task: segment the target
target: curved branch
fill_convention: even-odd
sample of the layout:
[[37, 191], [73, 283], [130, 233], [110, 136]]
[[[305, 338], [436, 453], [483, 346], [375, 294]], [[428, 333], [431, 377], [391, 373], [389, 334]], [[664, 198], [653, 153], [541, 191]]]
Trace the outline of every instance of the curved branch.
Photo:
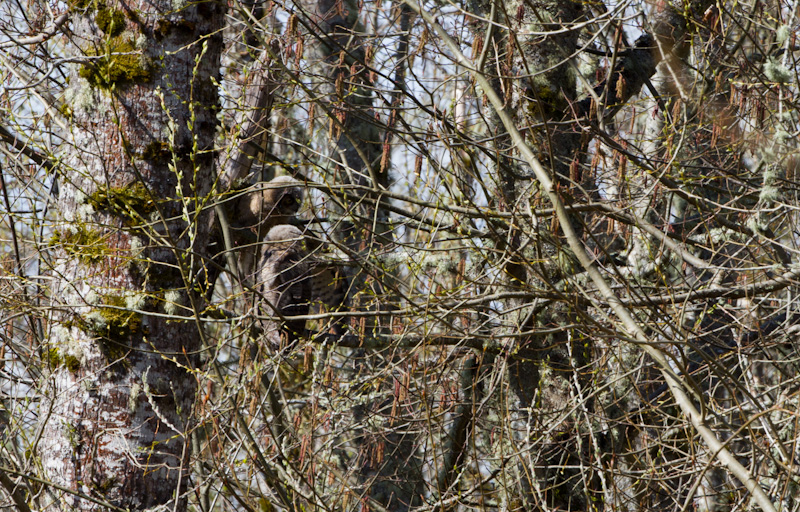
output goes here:
[[10, 38], [10, 40], [2, 43], [0, 43], [0, 49], [5, 48], [31, 45], [41, 43], [53, 37], [68, 20], [70, 13], [66, 12], [55, 18], [52, 25], [51, 25], [37, 35], [19, 39]]
[[570, 247], [615, 314], [621, 321], [631, 340], [642, 348], [656, 363], [665, 379], [674, 398], [695, 429], [702, 437], [715, 457], [747, 488], [761, 508], [769, 512], [777, 512], [774, 505], [750, 472], [735, 457], [708, 426], [705, 417], [697, 409], [687, 393], [693, 390], [672, 369], [663, 351], [649, 342], [643, 329], [613, 291], [579, 241], [571, 224], [569, 216], [552, 180], [504, 108], [504, 102], [495, 92], [486, 78], [461, 52], [459, 47], [429, 13], [425, 11], [413, 0], [403, 0], [432, 27], [454, 55], [458, 63], [468, 69], [482, 89], [523, 157], [533, 170], [537, 179], [556, 210], [563, 231]]

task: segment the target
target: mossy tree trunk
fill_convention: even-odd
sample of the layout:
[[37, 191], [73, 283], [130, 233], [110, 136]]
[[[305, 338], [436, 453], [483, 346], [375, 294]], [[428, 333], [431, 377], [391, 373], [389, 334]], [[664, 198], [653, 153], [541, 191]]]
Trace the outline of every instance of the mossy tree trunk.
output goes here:
[[72, 57], [80, 61], [71, 77], [67, 97], [71, 131], [64, 135], [58, 179], [60, 192], [50, 260], [52, 314], [49, 322], [50, 342], [44, 355], [51, 368], [40, 418], [44, 429], [38, 449], [48, 478], [56, 485], [47, 488], [51, 510], [109, 510], [110, 506], [128, 510], [144, 510], [166, 505], [173, 511], [185, 507], [187, 444], [196, 385], [191, 370], [196, 367], [201, 333], [196, 318], [207, 223], [203, 222], [212, 181], [217, 92], [211, 78], [218, 74], [224, 4], [216, 2], [80, 0], [70, 26]]

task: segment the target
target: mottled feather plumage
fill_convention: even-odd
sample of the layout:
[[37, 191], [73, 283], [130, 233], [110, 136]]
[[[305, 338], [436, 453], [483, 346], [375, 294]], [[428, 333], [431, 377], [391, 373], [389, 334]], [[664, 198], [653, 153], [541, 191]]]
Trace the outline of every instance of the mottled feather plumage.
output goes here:
[[[258, 289], [262, 296], [267, 315], [277, 317], [287, 317], [307, 315], [310, 307], [312, 282], [303, 234], [297, 227], [283, 224], [271, 228], [264, 241], [257, 278]], [[282, 325], [283, 336], [280, 344], [292, 345], [305, 331], [305, 320], [279, 320]], [[274, 345], [277, 340], [270, 336], [270, 342]]]
[[231, 221], [232, 227], [239, 232], [237, 238], [241, 244], [239, 252], [239, 265], [245, 276], [251, 276], [257, 269], [260, 249], [257, 244], [263, 240], [273, 226], [290, 224], [294, 221], [303, 199], [303, 193], [297, 181], [287, 176], [279, 176], [268, 182], [262, 182], [255, 185], [239, 198], [235, 206]]
[[[258, 289], [264, 298], [268, 316], [285, 317], [307, 315], [312, 306], [323, 303], [332, 308], [336, 308], [343, 303], [345, 296], [344, 280], [340, 278], [336, 269], [314, 258], [309, 254], [303, 232], [294, 225], [279, 225], [271, 228], [264, 240], [257, 277]], [[305, 320], [288, 320], [283, 322], [284, 343], [292, 344], [305, 332]]]

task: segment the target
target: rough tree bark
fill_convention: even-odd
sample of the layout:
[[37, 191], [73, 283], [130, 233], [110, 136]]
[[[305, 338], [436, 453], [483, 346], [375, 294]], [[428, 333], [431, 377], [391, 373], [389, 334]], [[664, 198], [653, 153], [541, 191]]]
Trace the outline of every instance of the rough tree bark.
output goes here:
[[72, 75], [66, 101], [72, 128], [63, 146], [57, 223], [52, 241], [50, 344], [46, 356], [51, 368], [41, 418], [44, 428], [38, 449], [48, 478], [56, 485], [50, 487], [50, 510], [106, 510], [111, 506], [133, 511], [168, 505], [173, 511], [185, 507], [187, 440], [196, 385], [190, 370], [196, 366], [201, 337], [194, 313], [198, 311], [197, 277], [204, 255], [207, 226], [202, 220], [211, 183], [218, 92], [211, 79], [218, 74], [224, 6], [220, 2], [124, 1], [77, 1], [71, 26], [71, 53], [82, 61]]

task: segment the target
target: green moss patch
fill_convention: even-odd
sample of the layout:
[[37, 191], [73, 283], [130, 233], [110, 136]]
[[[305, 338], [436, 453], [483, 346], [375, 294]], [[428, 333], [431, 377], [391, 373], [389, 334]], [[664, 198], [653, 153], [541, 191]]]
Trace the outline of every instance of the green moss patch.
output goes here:
[[183, 19], [177, 20], [161, 19], [156, 22], [155, 34], [158, 39], [161, 39], [169, 35], [174, 32], [179, 32], [187, 34], [193, 34], [196, 29], [196, 25], [190, 21]]
[[80, 9], [93, 9], [98, 7], [98, 0], [75, 0], [69, 3], [75, 8]]
[[111, 37], [117, 36], [122, 33], [125, 27], [125, 14], [121, 11], [104, 7], [99, 8], [95, 16], [95, 21], [102, 32]]
[[168, 143], [159, 141], [154, 141], [145, 146], [145, 147], [141, 154], [141, 158], [149, 162], [156, 164], [161, 164], [169, 162], [172, 157], [171, 147]]
[[104, 295], [101, 300], [101, 304], [97, 305], [86, 315], [81, 320], [81, 328], [89, 334], [98, 338], [99, 347], [108, 360], [113, 361], [124, 359], [128, 353], [131, 337], [141, 331], [142, 317], [141, 313], [128, 309], [124, 295]]
[[151, 76], [149, 62], [136, 49], [133, 43], [127, 40], [122, 42], [115, 38], [106, 43], [104, 55], [94, 50], [86, 52], [89, 57], [97, 56], [97, 59], [93, 59], [90, 63], [83, 65], [79, 71], [79, 75], [86, 80], [93, 86], [104, 89], [111, 89], [116, 86], [127, 85], [132, 83], [148, 81]]
[[80, 223], [70, 229], [60, 230], [56, 230], [50, 240], [50, 247], [61, 247], [69, 254], [78, 257], [84, 264], [94, 264], [103, 260], [109, 252], [107, 245], [104, 240], [104, 235], [98, 230], [91, 229]]
[[124, 187], [116, 187], [102, 188], [86, 198], [87, 203], [96, 209], [101, 210], [105, 210], [111, 213], [124, 216], [133, 219], [143, 216], [155, 210], [155, 204], [150, 194], [144, 184], [137, 182]]
[[118, 36], [125, 28], [125, 22], [126, 18], [138, 24], [140, 20], [137, 14], [132, 10], [121, 11], [121, 10], [109, 8], [105, 0], [70, 0], [70, 4], [72, 8], [85, 10], [86, 15], [95, 11], [95, 22], [102, 32], [111, 37]]
[[63, 355], [55, 348], [51, 348], [44, 355], [47, 361], [52, 368], [56, 368], [62, 366], [66, 367], [71, 373], [77, 373], [80, 368], [80, 363], [79, 359], [71, 355]]
[[70, 355], [64, 355], [63, 359], [65, 367], [72, 373], [77, 373], [80, 368], [80, 363], [79, 359], [74, 356]]
[[97, 333], [111, 339], [127, 339], [130, 335], [139, 331], [141, 326], [141, 313], [128, 310], [125, 298], [119, 295], [105, 295], [103, 298], [103, 305], [98, 307], [97, 310], [105, 322], [99, 326]]

